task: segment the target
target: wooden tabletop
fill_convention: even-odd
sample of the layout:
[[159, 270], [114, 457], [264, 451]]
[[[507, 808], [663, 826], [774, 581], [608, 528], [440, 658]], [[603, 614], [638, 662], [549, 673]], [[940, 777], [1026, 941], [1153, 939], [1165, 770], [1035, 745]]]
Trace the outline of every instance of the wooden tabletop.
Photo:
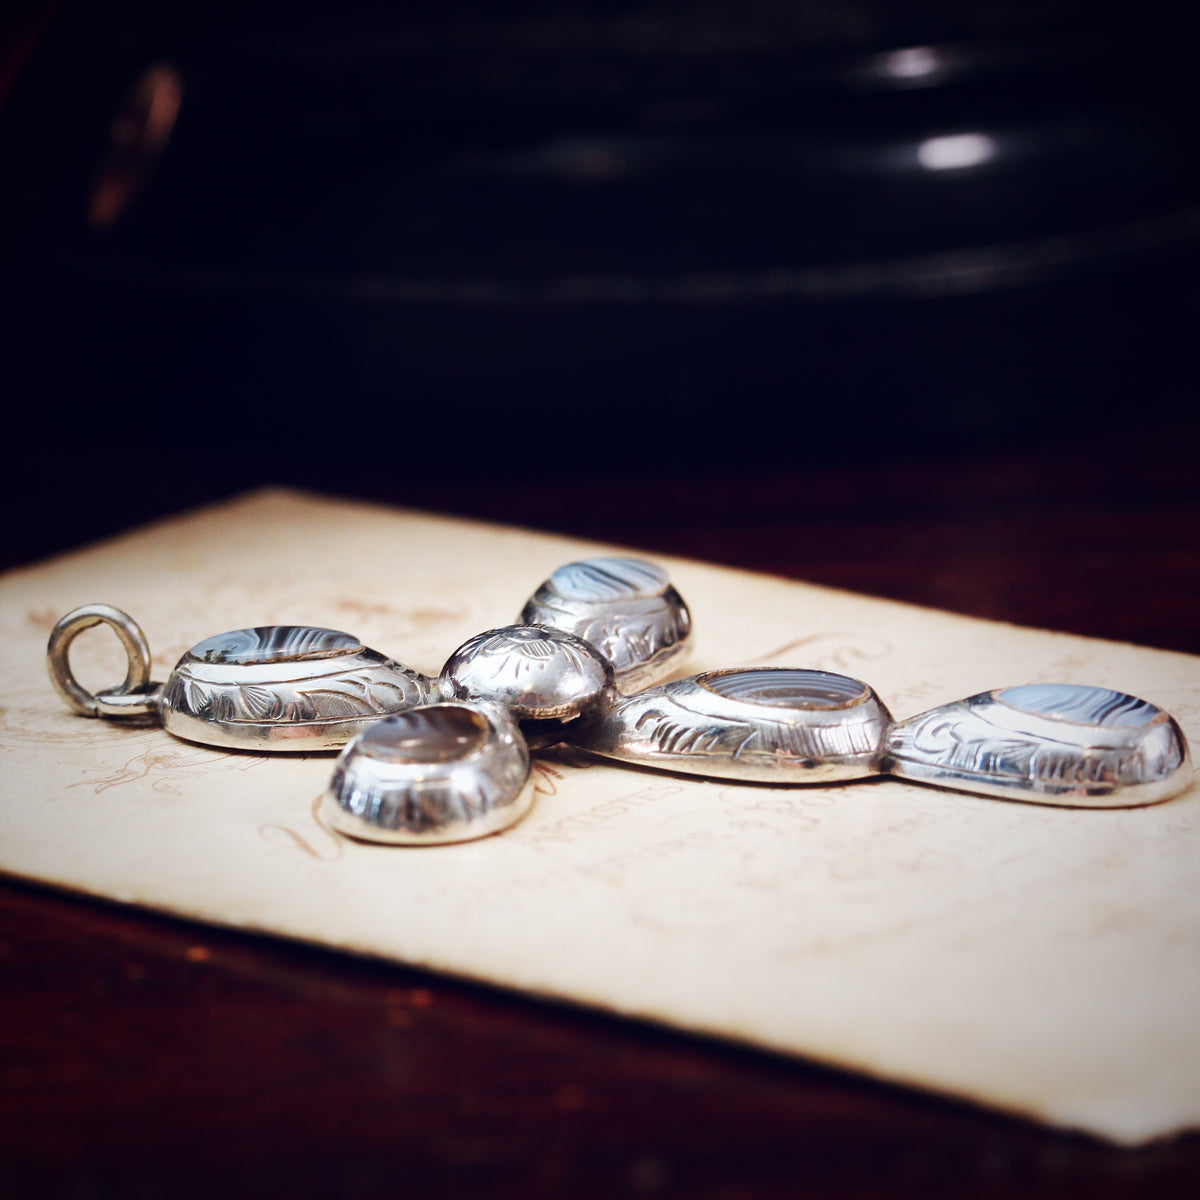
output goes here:
[[[376, 962], [200, 926], [12, 883], [0, 885], [0, 946], [5, 978], [0, 1025], [0, 1197], [115, 1196], [699, 1197], [724, 1200], [806, 1196], [1193, 1196], [1200, 1181], [1200, 1134], [1129, 1151], [893, 1085]], [[980, 616], [1200, 652], [1200, 494], [1187, 437], [1150, 456], [1119, 438], [1078, 447], [1013, 448], [759, 473], [749, 467], [711, 479], [687, 473], [465, 486], [453, 499], [458, 511], [765, 571]], [[12, 564], [65, 541], [50, 521], [7, 555]], [[110, 519], [153, 516], [185, 497], [164, 495]], [[372, 491], [371, 498], [411, 504], [419, 497], [402, 485]]]

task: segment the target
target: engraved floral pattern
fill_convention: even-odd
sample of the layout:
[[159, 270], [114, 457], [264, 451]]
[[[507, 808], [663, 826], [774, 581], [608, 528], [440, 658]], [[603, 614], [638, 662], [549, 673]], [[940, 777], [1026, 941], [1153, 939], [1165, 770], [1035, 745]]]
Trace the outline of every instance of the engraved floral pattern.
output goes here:
[[268, 686], [252, 684], [200, 684], [180, 671], [170, 679], [164, 693], [164, 704], [170, 710], [225, 723], [310, 723], [380, 715], [420, 703], [423, 696], [417, 680], [398, 675], [390, 680], [382, 680], [370, 669], [365, 668], [351, 674], [304, 683]]

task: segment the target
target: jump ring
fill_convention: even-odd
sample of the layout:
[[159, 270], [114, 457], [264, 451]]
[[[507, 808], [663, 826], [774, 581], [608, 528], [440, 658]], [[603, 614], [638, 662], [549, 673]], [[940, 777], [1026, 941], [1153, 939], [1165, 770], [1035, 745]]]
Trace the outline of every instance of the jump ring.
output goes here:
[[[69, 646], [82, 631], [100, 624], [111, 627], [126, 651], [128, 666], [124, 683], [103, 693], [104, 698], [147, 692], [150, 687], [150, 652], [144, 633], [134, 620], [121, 610], [107, 604], [90, 604], [75, 609], [59, 620], [50, 635], [47, 648], [48, 670], [52, 684], [68, 706], [77, 714], [93, 717], [101, 716], [104, 707], [98, 698], [80, 685], [69, 666]], [[132, 714], [137, 704], [120, 706]], [[146, 704], [140, 711], [150, 711], [153, 706]]]

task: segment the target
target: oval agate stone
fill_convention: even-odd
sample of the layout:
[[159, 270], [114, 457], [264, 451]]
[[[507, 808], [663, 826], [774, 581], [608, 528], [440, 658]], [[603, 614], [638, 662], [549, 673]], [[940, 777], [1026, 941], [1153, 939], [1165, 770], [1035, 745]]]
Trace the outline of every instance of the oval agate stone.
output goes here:
[[783, 668], [761, 668], [721, 672], [699, 677], [697, 681], [710, 691], [730, 699], [760, 705], [806, 709], [836, 709], [861, 701], [868, 693], [867, 687], [858, 680], [818, 670]]
[[409, 764], [446, 763], [464, 760], [479, 751], [488, 739], [490, 726], [481, 714], [466, 707], [451, 705], [440, 705], [391, 715], [368, 728], [361, 736], [358, 744], [360, 752], [380, 761]]
[[1105, 688], [1068, 684], [1031, 684], [1007, 688], [996, 693], [996, 699], [1014, 709], [1071, 723], [1107, 727], [1137, 727], [1150, 724], [1163, 710], [1134, 696]]
[[362, 648], [361, 642], [353, 636], [339, 631], [305, 626], [270, 626], [235, 630], [210, 637], [193, 646], [188, 655], [193, 659], [212, 664], [251, 665], [329, 658], [359, 652]]
[[642, 560], [616, 557], [590, 559], [567, 564], [557, 569], [550, 577], [549, 582], [556, 593], [563, 598], [593, 603], [600, 603], [631, 599], [650, 599], [661, 594], [668, 585], [668, 576], [659, 566]]
[[435, 704], [391, 715], [362, 732], [344, 748], [322, 801], [322, 810], [334, 829], [361, 840], [398, 845], [431, 845], [467, 841], [501, 831], [522, 817], [533, 801], [528, 748], [515, 721], [501, 709], [453, 702]]

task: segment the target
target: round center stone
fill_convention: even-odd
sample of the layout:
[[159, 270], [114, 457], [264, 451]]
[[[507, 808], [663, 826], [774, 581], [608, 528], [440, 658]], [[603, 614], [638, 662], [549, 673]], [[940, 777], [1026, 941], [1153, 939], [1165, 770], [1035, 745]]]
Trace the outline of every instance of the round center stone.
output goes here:
[[1157, 707], [1136, 697], [1110, 689], [1070, 684], [1031, 684], [1007, 688], [996, 693], [996, 698], [1007, 705], [1024, 712], [1053, 718], [1072, 723], [1108, 727], [1137, 727], [1149, 724], [1162, 712]]
[[269, 626], [236, 630], [213, 636], [193, 646], [189, 653], [192, 658], [206, 663], [240, 665], [251, 665], [328, 658], [357, 652], [363, 648], [361, 642], [353, 636], [339, 631], [307, 626]]
[[803, 709], [837, 709], [859, 701], [867, 694], [868, 689], [861, 682], [848, 677], [816, 670], [781, 668], [762, 668], [717, 673], [698, 679], [710, 691], [733, 700], [762, 705]]
[[594, 603], [630, 599], [649, 599], [661, 594], [668, 584], [668, 577], [664, 571], [654, 564], [640, 560], [617, 557], [584, 560], [564, 565], [556, 570], [549, 579], [552, 586], [562, 598]]
[[369, 727], [361, 736], [360, 749], [375, 759], [397, 763], [443, 763], [463, 760], [478, 751], [485, 743], [489, 734], [489, 722], [479, 713], [461, 706], [446, 704], [416, 709], [392, 715]]

